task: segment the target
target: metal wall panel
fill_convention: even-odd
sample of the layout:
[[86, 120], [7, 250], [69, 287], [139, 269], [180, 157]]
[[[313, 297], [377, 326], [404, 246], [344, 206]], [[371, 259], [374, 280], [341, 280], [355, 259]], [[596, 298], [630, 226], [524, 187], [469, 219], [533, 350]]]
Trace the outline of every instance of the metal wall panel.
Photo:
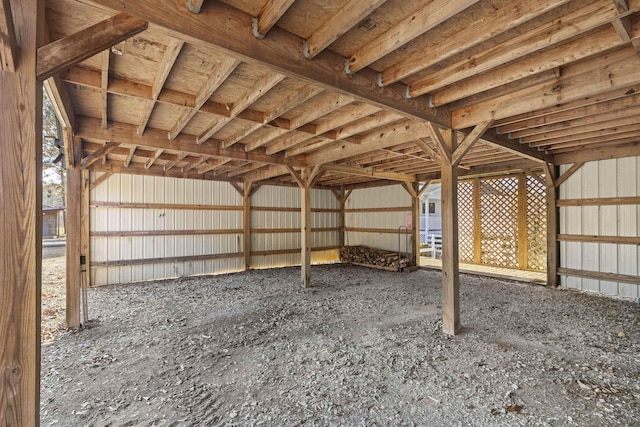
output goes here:
[[[561, 185], [559, 197], [565, 199], [622, 197], [634, 197], [640, 195], [640, 157], [613, 159], [586, 163], [566, 181]], [[560, 207], [560, 233], [567, 234], [612, 236], [637, 236], [640, 228], [640, 206], [634, 205], [602, 206]], [[636, 245], [568, 242], [560, 242], [560, 267], [632, 275], [639, 275], [638, 265], [640, 261], [640, 254]], [[562, 276], [561, 283], [567, 287], [635, 298], [640, 297], [640, 286], [636, 285], [600, 280]], [[571, 165], [563, 165], [560, 169], [561, 173], [565, 172]]]
[[[383, 187], [363, 189], [358, 189], [353, 191], [346, 203], [346, 209], [357, 209], [399, 207], [410, 207], [412, 203], [411, 197], [401, 184]], [[391, 229], [396, 230], [407, 223], [407, 216], [411, 216], [411, 210], [396, 212], [349, 212], [345, 214], [345, 227], [350, 228], [368, 228]], [[345, 244], [353, 246], [360, 245], [392, 251], [398, 250], [398, 233], [358, 232], [345, 232]], [[405, 234], [400, 239], [403, 252], [406, 245]], [[411, 245], [410, 239], [408, 245], [410, 251]]]

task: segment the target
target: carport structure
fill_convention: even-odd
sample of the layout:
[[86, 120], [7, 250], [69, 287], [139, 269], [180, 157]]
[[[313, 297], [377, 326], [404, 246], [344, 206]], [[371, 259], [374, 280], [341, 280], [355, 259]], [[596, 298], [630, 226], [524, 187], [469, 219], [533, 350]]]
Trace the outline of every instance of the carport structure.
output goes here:
[[[42, 82], [53, 100], [63, 130], [68, 171], [67, 324], [72, 328], [80, 325], [80, 255], [90, 256], [90, 209], [108, 205], [121, 209], [178, 208], [167, 206], [92, 200], [90, 191], [121, 174], [225, 182], [239, 195], [241, 205], [191, 203], [190, 209], [233, 210], [243, 214], [241, 227], [220, 227], [207, 233], [239, 236], [238, 251], [205, 256], [242, 259], [242, 269], [252, 268], [251, 230], [252, 196], [264, 185], [299, 188], [299, 209], [279, 206], [280, 211], [299, 211], [301, 283], [311, 285], [312, 212], [337, 213], [339, 226], [314, 231], [335, 234], [339, 247], [344, 246], [346, 200], [354, 190], [400, 183], [412, 200], [411, 214], [415, 225], [421, 190], [433, 179], [442, 184], [443, 280], [443, 330], [450, 335], [459, 332], [458, 225], [458, 178], [520, 172], [546, 184], [548, 285], [557, 286], [559, 275], [632, 284], [637, 295], [638, 278], [621, 255], [618, 272], [577, 268], [569, 261], [559, 269], [559, 241], [616, 245], [638, 245], [638, 235], [605, 228], [558, 233], [563, 207], [578, 209], [598, 205], [638, 207], [636, 161], [631, 168], [636, 183], [631, 191], [585, 197], [581, 193], [559, 201], [557, 189], [586, 164], [639, 155], [637, 114], [640, 104], [639, 3], [633, 0], [577, 0], [517, 1], [490, 0], [416, 1], [385, 0], [317, 1], [309, 0], [213, 1], [2, 0], [0, 10], [0, 111], [2, 240], [0, 322], [0, 418], [10, 425], [37, 425], [39, 400], [39, 322], [41, 209], [40, 144]], [[339, 207], [312, 206], [313, 189], [333, 193]], [[412, 227], [413, 257], [418, 258], [417, 227]], [[607, 178], [608, 163], [598, 167], [601, 187]], [[616, 175], [621, 189], [626, 188], [624, 175]], [[271, 227], [271, 233], [287, 233], [286, 229]], [[180, 254], [170, 259], [189, 261]]]

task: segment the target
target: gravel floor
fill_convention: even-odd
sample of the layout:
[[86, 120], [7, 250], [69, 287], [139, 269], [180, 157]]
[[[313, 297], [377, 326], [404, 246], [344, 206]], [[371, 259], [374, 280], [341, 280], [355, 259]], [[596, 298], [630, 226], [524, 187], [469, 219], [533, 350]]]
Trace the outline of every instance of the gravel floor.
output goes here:
[[422, 270], [414, 273], [395, 273], [342, 265], [313, 267], [313, 289], [300, 289], [298, 267], [91, 289], [90, 298], [91, 327], [79, 333], [63, 333], [53, 344], [42, 347], [41, 425], [81, 426], [126, 425], [356, 426], [615, 425], [640, 425], [640, 311], [635, 302], [472, 276], [461, 275], [462, 334], [453, 338], [441, 334], [441, 304], [440, 273]]

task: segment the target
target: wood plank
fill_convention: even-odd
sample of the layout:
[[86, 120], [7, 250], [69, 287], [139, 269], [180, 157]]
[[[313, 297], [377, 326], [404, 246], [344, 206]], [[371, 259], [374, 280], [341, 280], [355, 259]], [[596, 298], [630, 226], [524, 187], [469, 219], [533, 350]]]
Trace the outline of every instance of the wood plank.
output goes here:
[[583, 166], [585, 162], [576, 162], [566, 171], [557, 179], [555, 180], [554, 185], [557, 188], [576, 172], [578, 170]]
[[312, 59], [322, 51], [379, 7], [387, 1], [385, 0], [350, 0], [330, 19], [328, 20], [309, 37], [304, 43], [303, 52], [306, 58]]
[[434, 65], [518, 26], [534, 19], [568, 2], [568, 0], [540, 0], [533, 2], [529, 0], [513, 0], [506, 8], [496, 8], [483, 16], [482, 19], [476, 20], [467, 25], [454, 35], [443, 38], [438, 34], [424, 46], [424, 48], [403, 61], [396, 63], [381, 72], [380, 83], [384, 86], [397, 82], [409, 76]]
[[137, 230], [115, 231], [95, 231], [90, 235], [94, 238], [123, 237], [135, 237], [158, 236], [178, 236], [201, 235], [218, 235], [239, 234], [243, 234], [243, 229], [196, 229], [194, 230]]
[[258, 17], [252, 19], [252, 29], [254, 36], [262, 40], [284, 14], [291, 5], [293, 4], [294, 0], [267, 0]]
[[349, 232], [374, 233], [387, 234], [410, 234], [411, 232], [407, 230], [402, 230], [400, 231], [396, 228], [376, 228], [354, 227], [346, 227], [344, 231]]
[[610, 197], [608, 198], [594, 198], [572, 199], [560, 199], [556, 202], [558, 206], [599, 206], [622, 205], [635, 205], [640, 204], [640, 197]]
[[[294, 254], [302, 252], [300, 248], [294, 249], [288, 249], [265, 251], [255, 251], [251, 253], [251, 256], [270, 256], [277, 255]], [[333, 246], [327, 247], [317, 247], [311, 248], [311, 252], [318, 252], [323, 251], [336, 250], [340, 248]]]
[[125, 260], [103, 261], [94, 261], [91, 266], [93, 269], [124, 266], [139, 265], [146, 265], [166, 263], [188, 262], [210, 260], [235, 258], [242, 257], [242, 253], [223, 253], [219, 254], [211, 254], [187, 256], [166, 257], [160, 258], [150, 258]]
[[398, 207], [382, 207], [360, 208], [350, 208], [344, 209], [344, 212], [349, 213], [354, 213], [377, 212], [411, 212], [413, 206], [400, 206]]
[[358, 176], [366, 176], [394, 181], [407, 182], [416, 182], [416, 178], [415, 175], [410, 175], [401, 173], [393, 172], [378, 171], [373, 168], [352, 167], [333, 164], [326, 164], [321, 167], [327, 172]]
[[465, 155], [471, 148], [475, 144], [491, 125], [492, 121], [488, 120], [480, 123], [476, 125], [470, 133], [468, 133], [458, 147], [457, 147], [452, 155], [452, 165], [458, 165]]
[[396, 25], [353, 53], [345, 64], [345, 71], [349, 74], [353, 74], [399, 48], [417, 37], [436, 27], [443, 22], [478, 2], [478, 0], [450, 0], [446, 2], [430, 2], [423, 8], [409, 15]]
[[122, 208], [135, 209], [166, 209], [189, 210], [201, 210], [224, 211], [241, 211], [243, 206], [223, 205], [210, 205], [188, 204], [175, 204], [153, 203], [125, 202], [92, 201], [90, 206], [96, 208], [117, 208], [124, 209]]
[[2, 122], [0, 129], [0, 143], [2, 150], [0, 161], [0, 205], [2, 209], [2, 220], [0, 224], [0, 247], [3, 251], [0, 260], [0, 379], [0, 422], [7, 425], [24, 426], [39, 426], [40, 402], [40, 339], [42, 203], [41, 149], [42, 85], [37, 82], [35, 73], [36, 63], [36, 50], [43, 37], [45, 1], [40, 0], [11, 1], [16, 33], [16, 45], [21, 47], [15, 51], [15, 72], [0, 72], [0, 115]]
[[547, 213], [547, 286], [556, 287], [559, 285], [558, 275], [559, 259], [559, 245], [557, 237], [559, 228], [558, 199], [557, 189], [554, 184], [556, 176], [556, 168], [552, 165], [545, 163], [543, 166], [545, 175], [546, 185]]
[[151, 96], [151, 100], [148, 100], [145, 104], [145, 108], [139, 122], [137, 132], [140, 135], [144, 134], [147, 124], [159, 95], [182, 49], [184, 42], [181, 40], [175, 38], [171, 38], [160, 63], [152, 85]]
[[18, 55], [16, 41], [16, 37], [13, 20], [10, 2], [9, 0], [0, 0], [0, 71], [15, 72], [16, 68], [16, 62]]
[[226, 57], [223, 61], [216, 66], [214, 70], [212, 70], [207, 79], [201, 87], [196, 95], [194, 108], [185, 109], [168, 133], [169, 140], [174, 140], [188, 123], [195, 115], [198, 111], [212, 95], [224, 82], [240, 63], [240, 61], [232, 57]]
[[101, 127], [104, 129], [108, 128], [108, 89], [109, 79], [110, 57], [110, 48], [102, 52], [101, 87], [101, 95], [102, 99], [101, 114]]
[[90, 183], [89, 188], [91, 190], [95, 189], [97, 187], [111, 176], [112, 176], [112, 172], [106, 172], [101, 175], [101, 176], [97, 178], [92, 182]]
[[44, 80], [57, 74], [66, 69], [147, 29], [149, 23], [125, 13], [121, 13], [96, 24], [90, 26], [73, 34], [53, 42], [38, 49], [37, 76], [39, 80]]
[[[255, 228], [250, 230], [252, 233], [261, 234], [275, 234], [286, 233], [284, 234], [293, 233], [301, 233], [300, 228]], [[311, 231], [312, 233], [325, 232], [335, 232], [339, 231], [339, 228], [333, 227], [327, 227], [325, 228], [312, 228]]]
[[[442, 162], [441, 192], [442, 202], [442, 300], [443, 332], [452, 336], [459, 333], [461, 328], [460, 317], [459, 251], [458, 246], [458, 197], [457, 193], [458, 185], [457, 167], [453, 166], [448, 159]], [[450, 153], [457, 147], [456, 132], [448, 130], [441, 134]]]
[[557, 154], [554, 155], [554, 163], [559, 165], [564, 164], [570, 164], [579, 161], [593, 161], [610, 159], [628, 157], [640, 155], [640, 141], [635, 142], [615, 145], [612, 146], [602, 147], [595, 145], [586, 150], [582, 150], [577, 152], [572, 152]]
[[577, 242], [592, 243], [621, 244], [632, 245], [640, 245], [640, 237], [628, 236], [612, 236], [590, 235], [562, 234], [558, 234], [558, 240], [561, 241]]
[[558, 274], [563, 275], [569, 276], [580, 277], [591, 279], [601, 280], [613, 282], [618, 282], [634, 284], [640, 284], [640, 276], [627, 275], [614, 273], [599, 272], [593, 271], [564, 268], [558, 268]]
[[[80, 164], [80, 168], [84, 169], [88, 168], [96, 162], [101, 160], [102, 156], [108, 153], [119, 146], [119, 143], [110, 141], [105, 143], [101, 148], [93, 152], [87, 156], [81, 159]], [[75, 161], [78, 161], [77, 157]]]
[[150, 148], [182, 151], [197, 156], [202, 155], [239, 160], [262, 162], [262, 163], [280, 165], [306, 166], [306, 162], [295, 159], [288, 159], [282, 156], [270, 156], [256, 150], [252, 152], [230, 148], [225, 149], [211, 144], [200, 145], [195, 143], [194, 138], [182, 135], [173, 140], [168, 140], [166, 132], [155, 129], [147, 129], [144, 135], [138, 135], [136, 127], [125, 123], [112, 122], [107, 130], [101, 129], [98, 120], [81, 116], [77, 118], [76, 134], [85, 138], [106, 141], [116, 141], [123, 144]]
[[445, 108], [431, 108], [426, 99], [406, 99], [404, 85], [395, 84], [382, 89], [377, 86], [377, 72], [368, 68], [361, 70], [354, 76], [349, 76], [344, 73], [336, 73], [336, 67], [344, 63], [344, 57], [333, 52], [326, 50], [312, 61], [308, 61], [299, 51], [305, 40], [293, 34], [276, 27], [271, 30], [267, 38], [260, 40], [245, 32], [251, 22], [251, 16], [222, 2], [213, 2], [198, 15], [191, 14], [184, 8], [180, 6], [181, 0], [143, 0], [133, 3], [127, 0], [95, 0], [94, 2], [112, 9], [126, 12], [174, 32], [187, 41], [214, 46], [239, 57], [247, 63], [265, 65], [279, 72], [320, 86], [393, 111], [406, 117], [432, 121], [446, 127], [451, 127], [451, 114]]

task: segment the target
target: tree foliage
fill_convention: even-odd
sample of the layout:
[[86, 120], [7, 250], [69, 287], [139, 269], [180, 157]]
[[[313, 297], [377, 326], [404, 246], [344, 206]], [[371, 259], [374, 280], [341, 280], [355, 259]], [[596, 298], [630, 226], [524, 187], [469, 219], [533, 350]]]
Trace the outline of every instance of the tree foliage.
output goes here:
[[66, 202], [65, 197], [65, 192], [66, 176], [64, 168], [64, 161], [53, 162], [58, 158], [61, 151], [56, 143], [60, 144], [62, 139], [62, 132], [58, 130], [58, 125], [52, 104], [46, 92], [47, 91], [43, 91], [43, 119], [42, 134], [43, 138], [42, 157], [43, 193], [43, 204], [50, 207], [65, 206]]

